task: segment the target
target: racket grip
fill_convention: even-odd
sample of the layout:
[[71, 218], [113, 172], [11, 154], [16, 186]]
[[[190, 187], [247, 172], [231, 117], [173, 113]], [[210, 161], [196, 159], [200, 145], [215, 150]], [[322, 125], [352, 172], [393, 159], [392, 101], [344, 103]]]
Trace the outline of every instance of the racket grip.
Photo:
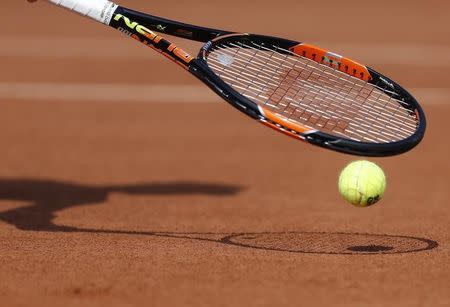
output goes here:
[[113, 15], [118, 6], [118, 5], [110, 1], [106, 0], [47, 0], [54, 4], [75, 12], [83, 16], [88, 17], [96, 21], [109, 25]]

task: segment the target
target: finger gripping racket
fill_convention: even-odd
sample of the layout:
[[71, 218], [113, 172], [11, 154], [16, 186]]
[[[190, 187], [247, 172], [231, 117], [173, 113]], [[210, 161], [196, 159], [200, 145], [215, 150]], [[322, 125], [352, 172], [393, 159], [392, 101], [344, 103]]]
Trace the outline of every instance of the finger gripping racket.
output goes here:
[[[230, 104], [254, 119], [280, 132], [300, 140], [332, 150], [356, 155], [373, 156], [389, 156], [403, 153], [415, 147], [423, 138], [426, 126], [425, 115], [419, 104], [408, 92], [395, 82], [372, 69], [342, 56], [314, 46], [289, 40], [259, 35], [237, 33], [185, 24], [131, 10], [106, 0], [48, 0], [53, 3], [110, 26], [152, 48], [189, 71]], [[196, 58], [192, 56], [156, 32], [205, 43]]]

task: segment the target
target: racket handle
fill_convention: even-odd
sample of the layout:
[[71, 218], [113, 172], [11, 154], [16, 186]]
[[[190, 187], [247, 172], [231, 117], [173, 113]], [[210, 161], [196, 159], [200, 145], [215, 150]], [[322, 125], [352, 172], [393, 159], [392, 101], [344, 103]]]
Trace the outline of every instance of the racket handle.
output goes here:
[[114, 12], [117, 9], [118, 5], [114, 3], [107, 0], [47, 0], [54, 4], [75, 12], [83, 16], [88, 17], [96, 21], [109, 25]]

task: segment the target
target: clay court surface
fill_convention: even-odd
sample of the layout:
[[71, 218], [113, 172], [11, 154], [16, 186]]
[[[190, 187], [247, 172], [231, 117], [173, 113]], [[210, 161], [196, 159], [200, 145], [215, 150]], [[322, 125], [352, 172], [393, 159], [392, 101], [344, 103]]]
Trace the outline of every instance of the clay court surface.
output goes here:
[[[450, 146], [448, 141], [450, 102], [450, 3], [446, 1], [345, 1], [341, 2], [263, 1], [183, 1], [172, 7], [162, 2], [122, 0], [121, 5], [198, 24], [285, 37], [315, 43], [357, 59], [384, 72], [409, 89], [423, 105], [429, 122], [426, 138], [419, 147], [406, 155], [374, 160], [384, 168], [388, 177], [388, 191], [383, 202], [369, 209], [357, 209], [343, 202], [337, 192], [337, 172], [354, 157], [314, 148], [278, 134], [250, 120], [224, 103], [196, 80], [150, 50], [107, 29], [43, 3], [33, 5], [17, 0], [8, 0], [1, 5], [0, 82], [0, 306], [450, 306], [450, 298]], [[199, 46], [176, 39], [193, 51]]]

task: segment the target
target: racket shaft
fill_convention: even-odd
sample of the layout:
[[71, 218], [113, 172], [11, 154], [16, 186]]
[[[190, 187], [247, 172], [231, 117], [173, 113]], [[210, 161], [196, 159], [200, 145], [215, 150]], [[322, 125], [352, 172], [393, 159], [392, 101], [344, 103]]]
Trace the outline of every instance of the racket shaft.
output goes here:
[[126, 16], [122, 15], [128, 12], [134, 12], [120, 7], [116, 4], [107, 0], [47, 0], [58, 6], [62, 7], [99, 22], [112, 27], [127, 35], [156, 50], [173, 61], [177, 64], [186, 69], [190, 63], [194, 58], [182, 49], [137, 22], [131, 20]]
[[109, 25], [114, 12], [117, 9], [118, 5], [114, 3], [107, 0], [48, 0], [49, 2], [67, 9], [77, 13], [83, 16], [88, 17], [94, 20], [104, 24]]

